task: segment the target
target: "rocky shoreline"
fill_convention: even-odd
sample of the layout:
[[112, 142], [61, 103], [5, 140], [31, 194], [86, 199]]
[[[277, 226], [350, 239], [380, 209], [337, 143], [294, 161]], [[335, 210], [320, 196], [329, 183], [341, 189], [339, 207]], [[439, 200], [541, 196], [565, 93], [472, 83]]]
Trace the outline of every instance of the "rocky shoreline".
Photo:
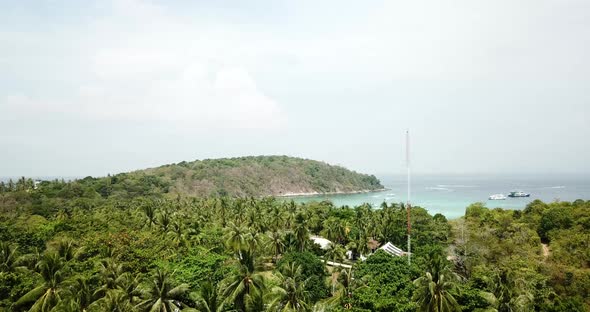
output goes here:
[[272, 196], [279, 197], [303, 197], [310, 196], [333, 195], [340, 195], [357, 194], [368, 193], [385, 191], [390, 190], [387, 188], [383, 188], [379, 189], [371, 190], [349, 191], [347, 192], [342, 191], [334, 192], [301, 192], [297, 193], [293, 192], [289, 192], [284, 194], [280, 194], [274, 195]]

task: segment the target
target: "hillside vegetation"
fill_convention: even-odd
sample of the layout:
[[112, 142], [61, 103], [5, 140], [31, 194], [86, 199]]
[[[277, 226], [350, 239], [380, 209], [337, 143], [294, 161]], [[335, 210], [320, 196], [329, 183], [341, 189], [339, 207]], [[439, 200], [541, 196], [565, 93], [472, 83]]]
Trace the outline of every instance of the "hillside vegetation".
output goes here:
[[[96, 197], [119, 199], [128, 199], [140, 196], [195, 197], [251, 197], [280, 196], [309, 193], [342, 193], [372, 191], [383, 189], [381, 183], [375, 176], [362, 174], [340, 167], [317, 161], [283, 156], [258, 156], [234, 158], [198, 160], [191, 162], [184, 162], [98, 178], [88, 177], [69, 182], [63, 181], [44, 181], [37, 185], [52, 197], [71, 199], [92, 199]], [[34, 189], [34, 181], [23, 178], [17, 181], [0, 182], [0, 191]]]
[[[546, 203], [536, 200], [527, 205], [524, 210], [488, 209], [478, 202], [467, 207], [465, 216], [452, 222], [455, 240], [454, 244], [456, 271], [467, 279], [468, 288], [489, 292], [497, 298], [496, 307], [498, 311], [590, 311], [590, 201], [558, 202]], [[461, 301], [465, 309], [474, 302]]]
[[240, 197], [249, 196], [286, 195], [290, 194], [370, 191], [384, 188], [375, 176], [357, 173], [339, 166], [335, 166], [322, 162], [312, 160], [282, 156], [258, 156], [248, 157], [198, 160], [191, 162], [182, 162], [145, 170], [137, 171], [122, 177], [140, 179], [154, 177], [163, 185], [168, 187], [168, 192], [194, 196], [235, 196]]

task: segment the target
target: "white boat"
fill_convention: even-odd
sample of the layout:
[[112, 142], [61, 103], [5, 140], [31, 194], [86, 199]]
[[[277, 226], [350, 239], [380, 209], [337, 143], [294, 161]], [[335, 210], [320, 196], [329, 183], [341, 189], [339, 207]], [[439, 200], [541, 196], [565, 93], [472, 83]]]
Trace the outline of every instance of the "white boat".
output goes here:
[[494, 194], [489, 196], [489, 200], [504, 200], [508, 198], [505, 195], [501, 194]]
[[511, 197], [530, 197], [530, 194], [522, 192], [523, 191], [514, 191], [510, 192], [508, 196]]

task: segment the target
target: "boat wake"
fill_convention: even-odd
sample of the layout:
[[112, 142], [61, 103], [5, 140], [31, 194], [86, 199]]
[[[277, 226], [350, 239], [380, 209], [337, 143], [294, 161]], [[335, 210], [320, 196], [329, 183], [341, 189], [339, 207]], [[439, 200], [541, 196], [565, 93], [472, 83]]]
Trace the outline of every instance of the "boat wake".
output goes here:
[[462, 184], [454, 185], [444, 185], [440, 184], [436, 186], [438, 187], [445, 188], [470, 188], [479, 187], [476, 185], [460, 185]]
[[430, 190], [443, 191], [450, 192], [454, 191], [452, 189], [445, 187], [437, 186], [435, 187], [426, 187], [425, 189]]

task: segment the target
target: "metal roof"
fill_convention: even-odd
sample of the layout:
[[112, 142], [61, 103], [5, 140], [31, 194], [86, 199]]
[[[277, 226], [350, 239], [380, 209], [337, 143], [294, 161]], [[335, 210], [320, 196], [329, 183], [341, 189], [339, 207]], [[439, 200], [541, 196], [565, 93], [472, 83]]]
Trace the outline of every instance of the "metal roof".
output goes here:
[[402, 250], [396, 246], [389, 242], [386, 243], [386, 244], [378, 248], [383, 250], [387, 253], [391, 255], [398, 256], [405, 256], [407, 253]]

